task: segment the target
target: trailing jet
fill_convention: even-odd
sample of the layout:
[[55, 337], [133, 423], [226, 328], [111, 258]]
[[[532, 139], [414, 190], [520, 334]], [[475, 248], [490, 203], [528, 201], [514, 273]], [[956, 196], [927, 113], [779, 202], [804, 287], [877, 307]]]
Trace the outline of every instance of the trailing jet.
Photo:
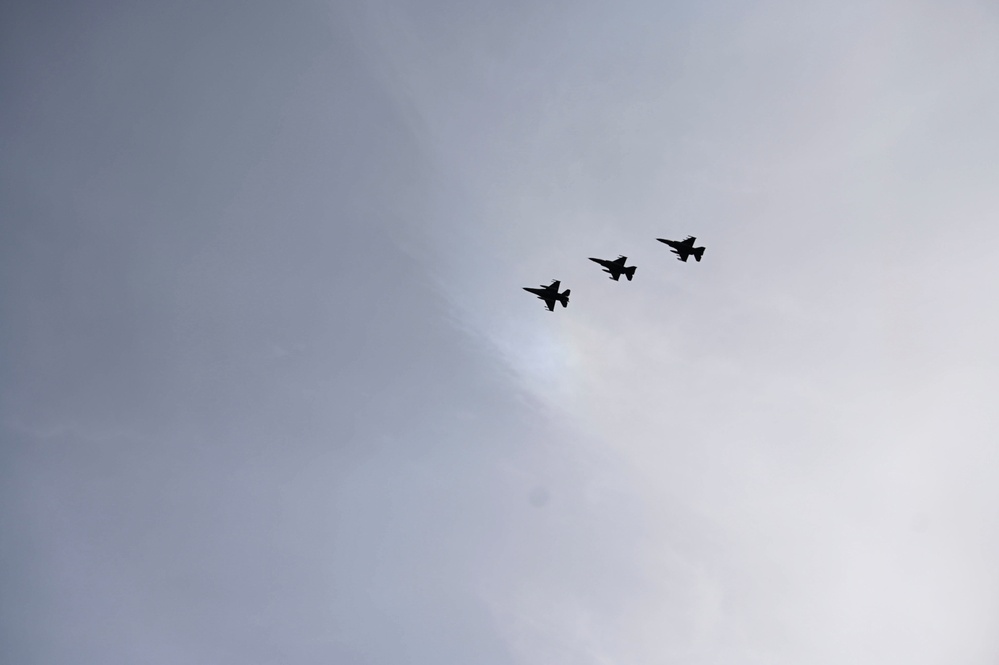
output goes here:
[[590, 260], [603, 266], [605, 272], [609, 273], [611, 280], [618, 281], [620, 276], [624, 274], [629, 282], [632, 280], [637, 266], [625, 267], [627, 257], [622, 256], [615, 260], [607, 260], [591, 257]]
[[699, 263], [702, 257], [705, 247], [693, 247], [696, 238], [692, 236], [688, 236], [684, 241], [676, 241], [665, 239], [657, 238], [657, 240], [670, 246], [672, 252], [678, 255], [678, 260], [685, 262], [691, 254]]
[[538, 288], [523, 287], [525, 291], [535, 294], [541, 299], [544, 300], [549, 311], [553, 311], [556, 301], [560, 302], [564, 308], [568, 306], [570, 290], [568, 289], [561, 293], [558, 292], [560, 284], [560, 280], [554, 280], [551, 284], [547, 286], [542, 285]]

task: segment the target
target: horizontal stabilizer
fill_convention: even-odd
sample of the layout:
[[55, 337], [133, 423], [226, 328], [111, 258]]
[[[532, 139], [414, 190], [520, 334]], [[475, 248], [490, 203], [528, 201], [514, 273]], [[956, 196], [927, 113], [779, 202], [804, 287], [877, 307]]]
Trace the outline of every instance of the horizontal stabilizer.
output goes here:
[[624, 272], [626, 277], [628, 281], [632, 281], [632, 279], [635, 273], [637, 266], [632, 266], [625, 269]]

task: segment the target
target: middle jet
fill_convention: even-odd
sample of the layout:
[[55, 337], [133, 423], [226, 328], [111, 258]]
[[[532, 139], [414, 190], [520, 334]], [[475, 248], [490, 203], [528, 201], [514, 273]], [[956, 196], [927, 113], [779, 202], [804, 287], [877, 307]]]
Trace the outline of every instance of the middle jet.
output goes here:
[[608, 260], [590, 257], [590, 260], [603, 266], [605, 272], [609, 273], [611, 280], [618, 281], [620, 276], [624, 274], [629, 282], [631, 281], [638, 266], [625, 267], [625, 263], [628, 258], [622, 255], [615, 260]]

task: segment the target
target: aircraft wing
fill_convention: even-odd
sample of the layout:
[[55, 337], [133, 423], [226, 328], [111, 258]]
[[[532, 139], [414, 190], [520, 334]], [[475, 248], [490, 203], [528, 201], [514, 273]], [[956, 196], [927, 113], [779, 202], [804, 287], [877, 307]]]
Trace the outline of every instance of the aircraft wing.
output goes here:
[[555, 295], [548, 295], [543, 298], [545, 303], [549, 310], [549, 311], [553, 311], [557, 300]]
[[619, 256], [618, 258], [613, 261], [613, 263], [623, 268], [627, 258], [627, 257], [623, 256]]
[[560, 286], [560, 280], [554, 280], [549, 286], [545, 287], [548, 290], [557, 293]]

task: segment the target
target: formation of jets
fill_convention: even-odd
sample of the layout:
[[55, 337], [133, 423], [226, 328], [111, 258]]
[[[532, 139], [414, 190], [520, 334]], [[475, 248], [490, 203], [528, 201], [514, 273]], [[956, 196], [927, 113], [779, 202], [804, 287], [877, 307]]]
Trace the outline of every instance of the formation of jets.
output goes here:
[[[523, 287], [525, 291], [535, 294], [538, 298], [544, 301], [548, 310], [553, 312], [556, 302], [561, 303], [564, 308], [568, 306], [570, 290], [559, 292], [560, 280], [553, 280], [548, 286], [542, 285], [536, 288]], [[681, 241], [657, 238], [658, 241], [668, 245], [680, 261], [685, 262], [692, 256], [700, 263], [705, 247], [693, 247], [697, 238], [690, 236]], [[626, 266], [627, 257], [622, 255], [613, 260], [590, 257], [590, 260], [602, 266], [604, 271], [610, 275], [610, 279], [617, 281], [623, 274], [628, 281], [632, 280], [636, 270], [637, 266]]]

